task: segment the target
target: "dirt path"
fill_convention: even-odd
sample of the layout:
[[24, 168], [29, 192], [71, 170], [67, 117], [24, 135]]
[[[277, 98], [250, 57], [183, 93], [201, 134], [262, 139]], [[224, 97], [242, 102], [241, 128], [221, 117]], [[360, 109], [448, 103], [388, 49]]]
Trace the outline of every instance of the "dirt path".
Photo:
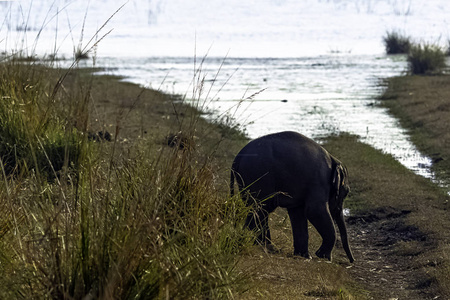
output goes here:
[[415, 226], [405, 225], [405, 217], [411, 212], [407, 210], [401, 210], [390, 207], [385, 207], [357, 216], [353, 216], [348, 219], [349, 234], [353, 237], [353, 250], [357, 260], [353, 267], [349, 268], [350, 275], [362, 286], [368, 290], [367, 297], [371, 299], [440, 299], [432, 287], [432, 281], [422, 271], [419, 265], [415, 260], [424, 251], [433, 248], [432, 244], [425, 235], [420, 232]]

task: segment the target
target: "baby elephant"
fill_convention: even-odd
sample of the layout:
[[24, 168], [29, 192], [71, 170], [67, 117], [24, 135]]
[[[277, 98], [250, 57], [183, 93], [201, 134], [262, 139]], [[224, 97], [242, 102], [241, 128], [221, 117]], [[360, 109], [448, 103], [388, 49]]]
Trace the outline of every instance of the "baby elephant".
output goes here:
[[261, 137], [252, 141], [243, 148], [236, 157], [232, 165], [230, 186], [232, 196], [234, 192], [234, 183], [236, 179], [241, 195], [246, 196], [247, 205], [254, 205], [255, 211], [248, 215], [246, 222], [248, 228], [259, 232], [258, 241], [267, 247], [271, 247], [270, 231], [268, 225], [268, 214], [273, 211], [279, 206], [287, 209], [291, 221], [294, 243], [294, 255], [310, 258], [308, 250], [308, 228], [307, 221], [309, 220], [319, 233], [324, 241], [316, 253], [317, 257], [331, 259], [331, 253], [336, 241], [336, 233], [333, 218], [339, 229], [343, 246], [350, 262], [355, 261], [349, 246], [343, 212], [343, 202], [349, 191], [346, 167], [338, 160], [332, 156], [322, 147], [312, 140], [296, 132], [281, 132]]

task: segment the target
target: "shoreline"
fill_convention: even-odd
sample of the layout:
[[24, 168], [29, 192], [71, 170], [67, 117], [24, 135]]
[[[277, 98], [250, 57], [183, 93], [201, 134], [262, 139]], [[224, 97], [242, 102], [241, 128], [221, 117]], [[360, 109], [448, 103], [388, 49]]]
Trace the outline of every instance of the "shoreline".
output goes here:
[[384, 107], [388, 108], [389, 113], [399, 120], [402, 127], [407, 129], [413, 143], [421, 152], [431, 158], [432, 162], [431, 170], [436, 177], [436, 180], [444, 182], [449, 193], [450, 191], [450, 149], [448, 146], [450, 143], [450, 125], [447, 120], [450, 120], [450, 90], [447, 88], [450, 84], [450, 75], [441, 75], [439, 76], [402, 76], [390, 78], [385, 80], [387, 87], [386, 91], [380, 98], [380, 105]]

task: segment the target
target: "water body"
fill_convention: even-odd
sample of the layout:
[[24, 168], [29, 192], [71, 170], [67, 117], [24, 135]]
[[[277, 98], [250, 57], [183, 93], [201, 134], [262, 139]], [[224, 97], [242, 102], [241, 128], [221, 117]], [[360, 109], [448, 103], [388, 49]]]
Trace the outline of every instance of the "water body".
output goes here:
[[106, 73], [125, 76], [126, 80], [192, 98], [200, 98], [214, 118], [228, 114], [244, 125], [251, 138], [282, 130], [295, 130], [315, 139], [341, 131], [359, 135], [362, 141], [391, 154], [409, 168], [425, 176], [432, 177], [429, 168], [431, 161], [417, 151], [396, 119], [388, 115], [386, 110], [377, 106], [377, 98], [382, 92], [381, 79], [402, 74], [407, 67], [404, 56], [385, 56], [382, 40], [387, 31], [395, 30], [410, 36], [417, 41], [446, 44], [450, 35], [449, 24], [450, 8], [445, 0], [424, 1], [402, 0], [302, 0], [255, 0], [251, 1], [231, 0], [188, 1], [178, 0], [130, 0], [118, 11], [123, 3], [111, 0], [81, 1], [56, 0], [50, 3], [44, 0], [29, 1], [0, 1], [0, 47], [6, 51], [25, 49], [28, 55], [36, 53], [42, 55], [56, 52], [59, 57], [71, 58], [75, 48], [90, 49], [94, 59], [84, 64], [107, 68]]

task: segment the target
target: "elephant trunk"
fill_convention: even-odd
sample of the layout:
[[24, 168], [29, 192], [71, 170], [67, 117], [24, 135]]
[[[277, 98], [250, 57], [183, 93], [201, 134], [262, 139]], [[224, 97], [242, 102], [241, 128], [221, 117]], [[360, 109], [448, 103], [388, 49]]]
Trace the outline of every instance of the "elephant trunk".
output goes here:
[[343, 247], [351, 264], [354, 262], [354, 258], [348, 242], [347, 230], [344, 219], [344, 216], [342, 211], [340, 211], [335, 218], [335, 220], [339, 229], [340, 234]]

